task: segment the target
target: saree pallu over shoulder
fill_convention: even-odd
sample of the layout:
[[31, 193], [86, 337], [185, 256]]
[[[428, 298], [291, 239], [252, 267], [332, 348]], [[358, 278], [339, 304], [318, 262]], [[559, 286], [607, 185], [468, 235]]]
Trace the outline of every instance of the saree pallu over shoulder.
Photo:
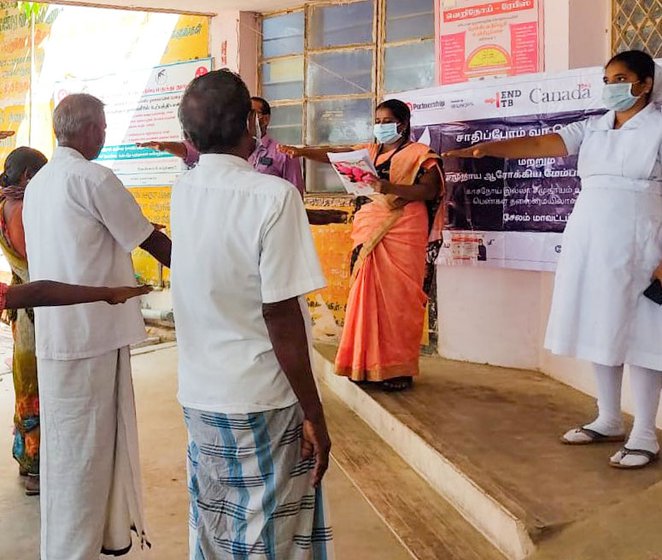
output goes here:
[[[380, 145], [372, 144], [357, 146], [357, 148], [367, 149], [372, 160], [379, 166], [381, 158], [391, 160], [389, 175], [390, 182], [399, 185], [414, 185], [422, 168], [430, 169], [436, 166], [440, 172], [442, 183], [433, 214], [429, 219], [428, 227], [429, 231], [428, 241], [432, 243], [441, 239], [443, 227], [443, 212], [441, 206], [438, 202], [442, 200], [445, 188], [444, 175], [440, 164], [441, 158], [430, 147], [420, 143], [411, 143], [391, 156], [390, 152], [379, 155]], [[390, 211], [381, 224], [374, 226], [374, 235], [362, 241], [362, 247], [352, 270], [351, 282], [355, 281], [356, 276], [366, 258], [402, 216], [404, 207], [412, 203], [393, 195], [374, 194], [370, 197], [374, 203], [383, 206]]]
[[[372, 161], [379, 165], [381, 159], [391, 159], [389, 178], [390, 182], [401, 185], [414, 185], [422, 167], [430, 168], [437, 166], [441, 171], [441, 157], [428, 146], [420, 143], [411, 143], [390, 156], [391, 152], [379, 154], [381, 145], [375, 144], [367, 144], [359, 147], [367, 150]], [[378, 200], [383, 199], [393, 206], [399, 206], [406, 202], [393, 195], [375, 195], [371, 198]]]
[[[420, 143], [412, 142], [393, 155], [390, 173], [390, 179], [393, 183], [405, 185], [413, 185], [420, 169], [425, 163], [431, 160], [436, 163], [441, 161], [441, 157], [428, 146]], [[372, 143], [360, 146], [368, 151], [372, 160], [379, 164], [378, 156], [381, 145]], [[380, 154], [384, 159], [388, 158], [390, 153]]]

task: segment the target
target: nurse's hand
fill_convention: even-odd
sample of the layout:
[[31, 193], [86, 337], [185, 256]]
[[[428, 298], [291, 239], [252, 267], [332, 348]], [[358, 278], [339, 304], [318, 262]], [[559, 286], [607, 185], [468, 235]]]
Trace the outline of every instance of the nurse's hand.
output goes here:
[[146, 148], [161, 152], [165, 152], [182, 159], [186, 158], [188, 154], [188, 151], [184, 142], [158, 141], [149, 141], [136, 143], [136, 147]]
[[15, 131], [4, 130], [0, 130], [0, 140], [3, 140], [12, 136], [15, 134]]
[[652, 278], [653, 280], [657, 279], [658, 280], [662, 283], [662, 264], [661, 262], [655, 270]]
[[473, 146], [467, 148], [452, 150], [442, 153], [442, 157], [447, 158], [467, 158], [478, 159], [483, 157], [486, 155], [483, 150], [480, 146]]

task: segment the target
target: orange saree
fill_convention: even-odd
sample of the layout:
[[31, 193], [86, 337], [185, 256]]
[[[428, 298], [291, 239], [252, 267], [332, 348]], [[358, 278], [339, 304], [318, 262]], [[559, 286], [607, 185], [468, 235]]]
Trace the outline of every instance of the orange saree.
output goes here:
[[[438, 211], [431, 228], [425, 202], [407, 202], [390, 195], [373, 195], [371, 203], [365, 205], [355, 214], [352, 235], [355, 252], [355, 258], [343, 332], [336, 360], [336, 373], [356, 381], [378, 382], [401, 376], [416, 376], [419, 372], [419, 356], [427, 299], [423, 287], [426, 265], [426, 249], [429, 240], [437, 240], [441, 227]], [[438, 165], [438, 156], [425, 145], [413, 143], [395, 153], [391, 152], [379, 155], [375, 161], [380, 146], [374, 144], [366, 146], [378, 168], [385, 160], [390, 162], [389, 181], [402, 185], [414, 185], [421, 171]]]

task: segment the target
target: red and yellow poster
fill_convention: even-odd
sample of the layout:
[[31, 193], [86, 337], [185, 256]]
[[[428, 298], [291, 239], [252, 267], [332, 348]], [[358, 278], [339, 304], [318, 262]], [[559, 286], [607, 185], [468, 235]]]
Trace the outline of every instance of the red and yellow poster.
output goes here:
[[488, 76], [511, 76], [543, 71], [543, 9], [541, 0], [514, 0], [490, 2], [471, 0], [437, 0], [437, 64], [438, 80], [441, 85], [448, 85]]

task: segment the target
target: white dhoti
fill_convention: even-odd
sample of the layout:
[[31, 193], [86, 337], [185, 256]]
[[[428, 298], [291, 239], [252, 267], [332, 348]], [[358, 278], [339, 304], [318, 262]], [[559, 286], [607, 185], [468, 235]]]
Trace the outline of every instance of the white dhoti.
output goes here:
[[92, 358], [68, 361], [38, 360], [41, 417], [41, 560], [98, 560], [100, 552], [117, 556], [128, 553], [132, 543], [131, 530], [135, 531], [144, 545], [145, 539], [137, 430], [129, 347]]

